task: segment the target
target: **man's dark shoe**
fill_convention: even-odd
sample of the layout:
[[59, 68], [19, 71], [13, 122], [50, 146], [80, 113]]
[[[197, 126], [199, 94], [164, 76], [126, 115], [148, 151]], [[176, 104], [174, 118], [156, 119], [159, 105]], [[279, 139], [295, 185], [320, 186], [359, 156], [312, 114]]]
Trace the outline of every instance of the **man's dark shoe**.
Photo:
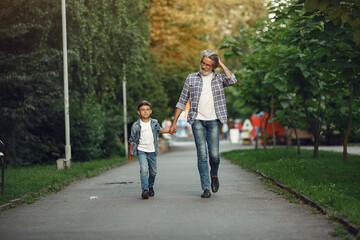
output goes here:
[[209, 190], [210, 189], [205, 189], [202, 195], [201, 194], [201, 198], [210, 198], [211, 194]]
[[218, 177], [215, 177], [211, 176], [211, 188], [213, 193], [216, 193], [218, 191], [219, 187], [219, 182]]
[[141, 195], [143, 199], [148, 199], [149, 197], [149, 192], [146, 190], [145, 189], [142, 193], [142, 195]]
[[155, 188], [151, 187], [149, 189], [149, 194], [148, 192], [149, 197], [154, 197], [155, 194], [154, 189]]

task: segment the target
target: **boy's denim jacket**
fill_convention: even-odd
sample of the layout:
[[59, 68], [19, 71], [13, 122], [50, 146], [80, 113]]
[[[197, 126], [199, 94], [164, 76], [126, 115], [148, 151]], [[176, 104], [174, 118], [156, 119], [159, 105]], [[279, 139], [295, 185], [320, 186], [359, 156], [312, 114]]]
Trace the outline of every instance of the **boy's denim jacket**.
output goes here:
[[[128, 143], [129, 141], [129, 144], [133, 145], [131, 152], [132, 157], [133, 156], [138, 154], [138, 152], [137, 148], [139, 143], [141, 130], [140, 122], [140, 118], [135, 122], [134, 122], [131, 128], [131, 133]], [[156, 119], [149, 118], [151, 122], [150, 124], [154, 136], [155, 154], [157, 155], [159, 150], [158, 146], [158, 142], [157, 140], [158, 134], [161, 130], [162, 129], [160, 125]]]

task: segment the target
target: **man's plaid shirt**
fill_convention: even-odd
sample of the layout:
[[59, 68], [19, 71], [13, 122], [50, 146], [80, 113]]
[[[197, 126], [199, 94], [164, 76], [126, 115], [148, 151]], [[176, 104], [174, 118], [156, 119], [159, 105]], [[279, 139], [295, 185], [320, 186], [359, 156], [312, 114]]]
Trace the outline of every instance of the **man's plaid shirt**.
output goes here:
[[[191, 125], [194, 122], [198, 114], [198, 105], [199, 101], [202, 91], [203, 83], [200, 72], [189, 74], [186, 80], [184, 85], [178, 102], [176, 107], [184, 111], [188, 100], [190, 100], [190, 107], [187, 120]], [[234, 74], [228, 79], [225, 73], [216, 73], [214, 70], [214, 74], [212, 79], [211, 86], [214, 103], [215, 111], [219, 120], [224, 124], [227, 120], [227, 111], [225, 99], [224, 87], [231, 86], [235, 84], [237, 80]]]

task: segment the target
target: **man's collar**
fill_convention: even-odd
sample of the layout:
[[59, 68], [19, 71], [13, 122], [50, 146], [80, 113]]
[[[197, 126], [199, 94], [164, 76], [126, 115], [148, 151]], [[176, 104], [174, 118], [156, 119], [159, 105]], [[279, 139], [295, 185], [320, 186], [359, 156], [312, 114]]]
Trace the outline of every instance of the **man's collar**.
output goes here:
[[[203, 76], [201, 73], [201, 71], [198, 71], [197, 74], [198, 75], [201, 77]], [[215, 76], [217, 73], [213, 68], [212, 72]], [[205, 75], [205, 77], [206, 77], [206, 76]]]

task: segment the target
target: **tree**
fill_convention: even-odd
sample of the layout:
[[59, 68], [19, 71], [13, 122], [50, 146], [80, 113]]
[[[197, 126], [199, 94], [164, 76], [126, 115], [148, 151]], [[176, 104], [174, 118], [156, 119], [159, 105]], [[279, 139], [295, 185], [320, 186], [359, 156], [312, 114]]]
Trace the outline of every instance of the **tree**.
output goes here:
[[163, 85], [167, 85], [167, 91], [170, 105], [175, 106], [185, 79], [188, 73], [199, 70], [199, 56], [202, 50], [207, 49], [217, 49], [218, 42], [226, 35], [230, 34], [238, 28], [254, 24], [256, 19], [260, 16], [267, 14], [262, 0], [251, 1], [247, 0], [238, 1], [232, 0], [202, 0], [198, 1], [184, 0], [158, 0], [156, 1], [150, 1], [150, 7], [147, 15], [151, 18], [150, 33], [150, 47], [155, 57], [155, 61], [159, 67], [158, 72], [162, 79]]
[[[69, 0], [67, 4], [67, 20], [69, 68], [70, 110], [71, 138], [73, 143], [72, 150], [74, 160], [87, 160], [116, 153], [119, 154], [119, 144], [116, 140], [122, 133], [122, 90], [121, 83], [125, 73], [129, 82], [128, 89], [129, 119], [138, 117], [135, 110], [138, 102], [146, 98], [154, 104], [154, 111], [158, 113], [157, 118], [164, 119], [167, 115], [167, 100], [162, 84], [157, 84], [157, 76], [151, 70], [152, 57], [147, 44], [149, 33], [149, 22], [145, 14], [148, 5], [146, 0], [136, 0], [132, 1], [118, 0], [104, 2], [81, 0]], [[15, 165], [19, 165], [52, 161], [60, 157], [64, 151], [62, 54], [61, 11], [60, 1], [28, 0], [30, 1], [18, 0], [11, 1], [5, 0], [0, 3], [1, 10], [0, 21], [1, 40], [0, 53], [0, 115], [0, 137], [6, 144], [7, 161]]]
[[[360, 84], [359, 76], [360, 68], [358, 64], [360, 60], [360, 51], [356, 47], [351, 37], [351, 31], [347, 28], [337, 28], [331, 21], [325, 25], [327, 37], [331, 37], [332, 40], [329, 43], [331, 50], [331, 56], [329, 53], [327, 57], [332, 56], [332, 62], [329, 64], [332, 69], [332, 73], [338, 78], [335, 84], [335, 88], [337, 89], [337, 102], [332, 103], [337, 111], [336, 115], [329, 119], [329, 124], [331, 127], [336, 126], [337, 130], [344, 134], [343, 148], [344, 146], [343, 155], [343, 160], [347, 162], [347, 143], [353, 128], [353, 119], [355, 119], [355, 126], [358, 125], [357, 118], [353, 118], [353, 113], [356, 117], [360, 112], [356, 107], [352, 106], [357, 103], [356, 99], [360, 98], [359, 90], [354, 87]], [[343, 110], [347, 108], [347, 111]]]
[[[57, 47], [52, 38], [53, 37], [60, 37], [61, 30], [58, 25], [53, 24], [58, 16], [61, 20], [61, 12], [57, 12], [56, 8], [60, 9], [60, 2], [15, 0], [11, 1], [5, 0], [0, 3], [1, 12], [0, 17], [1, 44], [0, 49], [0, 115], [0, 129], [1, 137], [6, 145], [7, 159], [11, 159], [13, 164], [24, 163], [29, 163], [29, 155], [40, 160], [44, 153], [42, 139], [44, 132], [36, 132], [32, 131], [39, 128], [48, 120], [44, 114], [49, 112], [55, 99], [61, 96], [60, 66], [61, 52]], [[60, 30], [59, 34], [52, 36], [48, 33]]]
[[143, 0], [129, 1], [118, 0], [105, 2], [93, 1], [82, 1], [80, 5], [78, 1], [73, 1], [70, 7], [71, 11], [69, 15], [72, 23], [69, 31], [73, 33], [69, 48], [76, 54], [72, 61], [71, 75], [73, 76], [73, 89], [81, 94], [80, 99], [93, 99], [97, 104], [101, 104], [105, 122], [109, 127], [105, 129], [107, 142], [116, 137], [124, 141], [122, 131], [123, 114], [122, 83], [125, 76], [127, 80], [127, 95], [128, 117], [129, 123], [137, 118], [137, 105], [141, 100], [146, 99], [153, 103], [157, 118], [161, 120], [167, 118], [167, 99], [162, 84], [158, 84], [156, 73], [151, 71], [153, 57], [149, 50], [147, 43], [149, 35], [149, 22], [146, 16], [147, 6], [147, 1]]
[[355, 0], [345, 0], [341, 1], [335, 0], [325, 0], [327, 1], [319, 0], [305, 0], [305, 8], [307, 12], [317, 12], [322, 14], [326, 14], [328, 20], [332, 21], [334, 25], [346, 26], [350, 26], [352, 30], [353, 40], [358, 47], [360, 43], [360, 21], [359, 17], [360, 13], [360, 5], [359, 1]]
[[[349, 42], [350, 33], [349, 28], [344, 27], [335, 31], [332, 21], [328, 21], [325, 16], [318, 13], [306, 14], [302, 3], [289, 1], [287, 2], [280, 2], [273, 7], [274, 18], [270, 20], [264, 20], [264, 24], [260, 24], [250, 31], [254, 34], [247, 50], [239, 47], [244, 38], [235, 41], [226, 39], [223, 46], [230, 49], [225, 52], [226, 56], [236, 56], [250, 67], [246, 66], [244, 70], [249, 78], [254, 79], [254, 72], [263, 73], [263, 84], [271, 83], [265, 88], [270, 92], [276, 89], [277, 102], [278, 112], [278, 120], [291, 125], [302, 126], [302, 122], [306, 122], [314, 137], [314, 156], [318, 156], [318, 147], [322, 136], [329, 121], [326, 114], [330, 107], [337, 101], [335, 97], [339, 89], [348, 89], [351, 97], [351, 85], [358, 83], [358, 75], [357, 64], [359, 55], [355, 48], [354, 43]], [[296, 111], [289, 120], [284, 108], [292, 105], [292, 111]], [[248, 88], [248, 98], [255, 99], [257, 95], [251, 94]], [[258, 91], [264, 87], [254, 84], [248, 86], [256, 87]], [[266, 101], [275, 103], [274, 99]], [[254, 57], [258, 62], [252, 60]], [[265, 66], [272, 66], [270, 69]]]
[[[351, 0], [339, 1], [332, 0], [328, 1], [310, 0], [305, 1], [305, 8], [307, 12], [313, 12], [319, 15], [326, 15], [327, 17], [326, 29], [327, 35], [330, 39], [334, 39], [334, 35], [337, 42], [333, 43], [333, 50], [335, 50], [334, 62], [340, 65], [331, 64], [337, 71], [337, 75], [341, 77], [340, 85], [338, 87], [347, 89], [348, 95], [348, 124], [344, 139], [343, 161], [347, 161], [347, 144], [352, 128], [353, 112], [354, 86], [359, 84], [359, 63], [360, 26], [360, 20], [359, 16], [360, 12], [360, 2]], [[355, 97], [359, 95], [356, 90]], [[352, 40], [348, 37], [352, 35]]]

